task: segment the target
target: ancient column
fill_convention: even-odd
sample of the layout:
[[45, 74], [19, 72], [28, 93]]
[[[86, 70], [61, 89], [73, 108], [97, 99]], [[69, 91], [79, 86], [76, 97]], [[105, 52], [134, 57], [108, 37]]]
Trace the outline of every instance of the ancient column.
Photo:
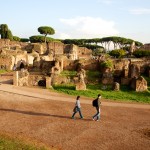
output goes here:
[[14, 71], [13, 76], [13, 85], [18, 86], [18, 71]]

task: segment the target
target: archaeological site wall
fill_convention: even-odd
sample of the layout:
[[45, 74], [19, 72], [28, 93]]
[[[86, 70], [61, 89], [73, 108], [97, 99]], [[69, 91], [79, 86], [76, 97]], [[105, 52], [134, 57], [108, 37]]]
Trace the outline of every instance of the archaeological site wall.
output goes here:
[[148, 44], [144, 44], [140, 49], [145, 50], [150, 50], [150, 43], [146, 43]]
[[82, 60], [82, 62], [80, 62], [76, 60], [72, 60], [66, 59], [65, 61], [64, 59], [63, 66], [64, 70], [76, 70], [79, 63], [80, 63], [82, 64], [82, 68], [86, 70], [96, 70], [94, 71], [99, 70], [99, 62], [95, 60], [90, 59], [92, 60]]
[[14, 56], [6, 55], [0, 55], [0, 69], [8, 70], [12, 70], [14, 65], [15, 59], [15, 57]]
[[49, 42], [48, 44], [49, 50], [52, 50], [53, 51], [55, 55], [60, 55], [64, 54], [64, 44], [60, 42]]

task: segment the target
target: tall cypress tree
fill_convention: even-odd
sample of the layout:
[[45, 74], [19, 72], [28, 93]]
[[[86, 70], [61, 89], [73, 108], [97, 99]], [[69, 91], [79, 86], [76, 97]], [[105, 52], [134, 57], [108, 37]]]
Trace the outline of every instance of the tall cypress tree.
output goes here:
[[8, 39], [13, 40], [13, 36], [11, 30], [10, 31], [7, 24], [2, 24], [1, 23], [0, 28], [1, 39]]
[[0, 25], [0, 29], [1, 33], [0, 31], [1, 35], [1, 39], [6, 39], [7, 34], [8, 30], [8, 28], [7, 24], [2, 24]]

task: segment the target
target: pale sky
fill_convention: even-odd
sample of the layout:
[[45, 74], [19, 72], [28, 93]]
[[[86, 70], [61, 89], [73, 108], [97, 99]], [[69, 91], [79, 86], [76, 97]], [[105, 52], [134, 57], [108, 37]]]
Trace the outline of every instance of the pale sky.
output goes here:
[[63, 39], [73, 38], [77, 39], [84, 38], [100, 38], [110, 36], [119, 36], [133, 39], [139, 41], [143, 43], [150, 43], [150, 0], [1, 0], [0, 7], [0, 24], [7, 24], [9, 28], [12, 32], [14, 36], [18, 36], [21, 38], [28, 38], [34, 35], [41, 35], [37, 30], [38, 27], [43, 26], [48, 26], [53, 27], [56, 33], [50, 37], [54, 38]]

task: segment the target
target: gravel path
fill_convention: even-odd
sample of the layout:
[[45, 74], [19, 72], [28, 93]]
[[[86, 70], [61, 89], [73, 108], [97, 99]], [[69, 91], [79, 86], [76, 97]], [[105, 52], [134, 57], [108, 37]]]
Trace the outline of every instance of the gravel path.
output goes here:
[[[54, 147], [58, 149], [69, 150], [137, 150], [148, 150], [150, 146], [150, 105], [126, 103], [108, 102], [102, 99], [101, 114], [101, 119], [98, 123], [92, 120], [92, 115], [95, 114], [95, 109], [91, 105], [91, 99], [89, 98], [81, 97], [82, 112], [84, 116], [83, 120], [79, 119], [79, 115], [76, 115], [76, 119], [73, 120], [70, 118], [72, 114], [72, 110], [74, 106], [75, 96], [67, 96], [63, 94], [52, 92], [47, 91], [49, 90], [36, 88], [18, 87], [12, 85], [4, 84], [4, 83], [0, 85], [0, 133], [4, 134], [8, 134], [14, 137], [15, 136], [45, 144], [50, 147]], [[6, 80], [5, 83], [9, 83]]]

